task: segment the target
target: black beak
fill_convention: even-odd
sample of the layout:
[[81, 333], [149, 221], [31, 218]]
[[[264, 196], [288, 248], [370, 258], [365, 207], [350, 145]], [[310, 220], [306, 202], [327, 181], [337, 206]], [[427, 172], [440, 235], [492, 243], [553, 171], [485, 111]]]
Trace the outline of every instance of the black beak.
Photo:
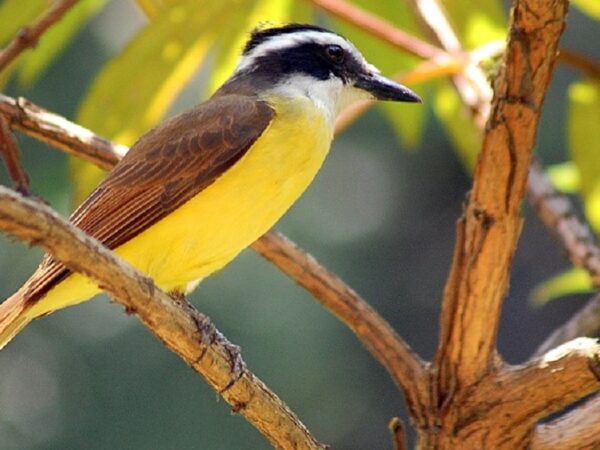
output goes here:
[[369, 74], [360, 74], [356, 80], [355, 86], [368, 92], [373, 95], [373, 97], [379, 100], [384, 100], [404, 102], [422, 103], [421, 98], [411, 90], [404, 86], [375, 73]]

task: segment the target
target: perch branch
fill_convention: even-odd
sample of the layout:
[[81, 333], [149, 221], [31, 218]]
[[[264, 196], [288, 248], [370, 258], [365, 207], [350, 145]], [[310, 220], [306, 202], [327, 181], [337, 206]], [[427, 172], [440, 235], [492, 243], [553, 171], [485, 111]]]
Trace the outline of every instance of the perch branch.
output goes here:
[[594, 450], [600, 448], [600, 422], [597, 417], [600, 417], [600, 395], [597, 394], [572, 411], [548, 423], [540, 425], [535, 429], [528, 450]]
[[53, 3], [45, 14], [39, 20], [29, 27], [24, 27], [19, 30], [16, 36], [0, 53], [0, 72], [6, 67], [27, 48], [34, 47], [42, 34], [50, 27], [62, 18], [79, 0], [61, 0]]
[[441, 341], [436, 357], [436, 364], [439, 370], [439, 393], [441, 402], [447, 402], [452, 395], [476, 382], [495, 365], [495, 343], [502, 302], [508, 285], [510, 266], [522, 225], [519, 209], [524, 193], [542, 105], [554, 65], [559, 38], [563, 31], [568, 2], [562, 1], [516, 0], [513, 7], [511, 28], [502, 66], [494, 87], [494, 98], [485, 131], [481, 153], [475, 171], [473, 187], [463, 215], [457, 226], [457, 242], [449, 279], [446, 288], [442, 314]]
[[210, 386], [224, 398], [234, 411], [242, 415], [266, 437], [278, 449], [323, 449], [290, 409], [256, 377], [247, 369], [236, 346], [232, 345], [215, 327], [208, 318], [195, 310], [185, 302], [178, 302], [157, 288], [151, 280], [114, 255], [97, 241], [75, 228], [49, 208], [39, 202], [30, 200], [11, 190], [0, 186], [0, 228], [33, 245], [39, 245], [72, 270], [84, 274], [95, 281], [130, 312], [136, 314], [146, 327], [206, 380]]
[[[409, 404], [413, 405], [415, 417], [425, 417], [423, 401], [428, 392], [424, 365], [405, 342], [394, 332], [390, 325], [338, 278], [329, 272], [293, 243], [282, 236], [271, 232], [262, 237], [253, 247], [268, 259], [274, 262], [286, 273], [290, 275], [355, 332], [359, 338], [403, 388]], [[118, 146], [71, 122], [62, 117], [47, 111], [23, 99], [18, 101], [0, 94], [0, 114], [6, 116], [12, 126], [55, 147], [84, 158], [104, 168], [111, 168], [127, 150], [125, 146]], [[369, 313], [360, 323], [361, 318], [353, 316], [353, 312], [364, 310]], [[310, 266], [306, 265], [307, 260], [311, 262]], [[399, 352], [394, 356], [393, 351]]]
[[29, 179], [27, 173], [25, 172], [21, 163], [20, 152], [11, 130], [5, 117], [0, 117], [0, 152], [4, 159], [10, 177], [17, 191], [18, 191], [24, 194], [29, 194]]

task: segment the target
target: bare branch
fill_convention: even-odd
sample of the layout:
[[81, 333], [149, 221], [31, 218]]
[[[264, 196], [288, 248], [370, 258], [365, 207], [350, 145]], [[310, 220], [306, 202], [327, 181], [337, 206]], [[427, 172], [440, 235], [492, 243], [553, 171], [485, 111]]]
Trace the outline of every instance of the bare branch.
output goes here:
[[538, 356], [563, 343], [567, 342], [580, 336], [595, 336], [600, 328], [600, 294], [596, 294], [577, 312], [565, 323], [551, 333], [548, 337], [539, 347], [533, 355]]
[[558, 57], [558, 61], [578, 69], [580, 71], [589, 77], [600, 81], [600, 65], [593, 60], [586, 56], [571, 50], [563, 48], [561, 48]]
[[406, 433], [404, 424], [402, 420], [397, 417], [393, 417], [390, 421], [388, 425], [392, 438], [393, 446], [394, 450], [406, 450]]
[[563, 31], [568, 2], [553, 0], [544, 1], [516, 0], [512, 13], [511, 30], [501, 70], [494, 86], [494, 99], [485, 132], [482, 149], [475, 171], [473, 189], [458, 227], [454, 259], [445, 293], [442, 315], [441, 343], [436, 356], [436, 363], [439, 370], [439, 394], [445, 402], [458, 389], [476, 383], [495, 363], [495, 342], [501, 307], [508, 283], [510, 267], [522, 224], [519, 209], [524, 193], [542, 105], [554, 64], [559, 38]]
[[242, 415], [266, 437], [278, 449], [323, 449], [291, 410], [255, 376], [248, 370], [241, 358], [238, 348], [233, 345], [217, 330], [207, 317], [198, 312], [185, 302], [177, 301], [157, 288], [151, 280], [114, 255], [97, 241], [80, 231], [43, 204], [28, 199], [0, 185], [0, 228], [33, 245], [39, 245], [72, 270], [83, 274], [94, 280], [130, 312], [136, 314], [148, 329], [198, 373], [232, 406], [234, 411]]
[[36, 45], [41, 35], [51, 26], [61, 19], [79, 0], [60, 0], [53, 3], [46, 13], [36, 22], [29, 27], [25, 27], [19, 30], [16, 37], [0, 52], [0, 72], [5, 68], [26, 49]]
[[600, 287], [600, 249], [596, 244], [595, 238], [588, 225], [580, 221], [573, 204], [566, 196], [556, 191], [549, 178], [539, 165], [533, 164], [529, 179], [529, 191], [530, 201], [544, 225], [556, 235], [571, 261], [575, 266], [583, 268], [590, 274], [594, 287]]
[[[404, 341], [400, 338], [386, 321], [345, 284], [292, 242], [281, 235], [272, 232], [267, 234], [254, 244], [253, 248], [293, 278], [354, 331], [372, 353], [386, 368], [398, 384], [403, 387], [409, 404], [414, 406], [415, 417], [424, 417], [424, 403], [429, 393], [425, 366]], [[24, 100], [19, 103], [26, 106], [18, 107], [14, 99], [0, 95], [0, 114], [7, 116], [11, 120], [11, 124], [28, 134], [61, 149], [67, 147], [69, 152], [78, 156], [85, 155], [85, 159], [103, 167], [112, 167], [128, 149], [116, 145], [73, 123]], [[367, 313], [364, 318], [358, 317], [360, 310]]]
[[448, 57], [446, 53], [438, 48], [422, 40], [399, 29], [392, 24], [362, 9], [343, 0], [309, 0], [309, 2], [321, 9], [331, 14], [356, 26], [362, 30], [380, 38], [387, 43], [399, 49], [407, 52], [424, 59], [442, 60]]
[[594, 450], [600, 448], [600, 422], [597, 417], [600, 417], [600, 395], [595, 395], [577, 408], [570, 412], [548, 423], [540, 425], [535, 429], [528, 450]]
[[271, 232], [265, 235], [251, 247], [275, 265], [313, 295], [317, 300], [351, 329], [380, 363], [386, 368], [394, 380], [404, 391], [411, 414], [419, 424], [425, 425], [430, 394], [426, 366], [385, 320], [366, 302], [341, 280], [321, 265], [310, 255], [299, 248], [279, 233]]
[[3, 157], [10, 177], [17, 191], [18, 191], [24, 194], [29, 194], [29, 179], [21, 163], [20, 152], [11, 130], [5, 118], [0, 116], [0, 153]]

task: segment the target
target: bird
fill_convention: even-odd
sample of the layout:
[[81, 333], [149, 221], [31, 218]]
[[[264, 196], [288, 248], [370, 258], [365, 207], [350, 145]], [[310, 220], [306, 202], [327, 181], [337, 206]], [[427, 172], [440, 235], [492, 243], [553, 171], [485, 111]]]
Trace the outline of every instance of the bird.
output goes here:
[[[283, 25], [257, 28], [251, 32], [232, 75], [208, 100], [159, 124], [141, 137], [98, 186], [70, 216], [70, 223], [92, 236], [150, 278], [163, 290], [182, 295], [191, 292], [201, 280], [222, 268], [275, 224], [307, 188], [321, 167], [330, 149], [337, 115], [347, 106], [361, 99], [421, 103], [420, 97], [410, 89], [383, 76], [377, 68], [370, 64], [350, 41], [338, 33], [317, 25], [291, 23]], [[4, 346], [32, 320], [91, 298], [102, 291], [92, 280], [70, 270], [50, 255], [45, 255], [38, 268], [19, 290], [0, 305], [0, 349]]]

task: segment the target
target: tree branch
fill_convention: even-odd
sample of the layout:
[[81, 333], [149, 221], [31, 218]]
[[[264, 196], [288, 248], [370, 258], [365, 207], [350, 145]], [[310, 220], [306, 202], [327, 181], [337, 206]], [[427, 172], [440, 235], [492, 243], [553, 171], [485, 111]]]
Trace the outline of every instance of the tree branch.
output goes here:
[[79, 0], [60, 0], [53, 3], [46, 13], [36, 22], [29, 27], [24, 27], [20, 29], [16, 36], [0, 53], [0, 72], [6, 67], [18, 56], [26, 49], [35, 46], [40, 36], [51, 26], [61, 19]]
[[548, 423], [540, 425], [536, 428], [531, 439], [529, 450], [594, 450], [600, 448], [600, 422], [597, 417], [600, 417], [600, 395], [595, 395], [576, 409]]
[[324, 445], [319, 444], [295, 415], [283, 402], [246, 368], [237, 347], [231, 344], [214, 326], [207, 317], [198, 312], [186, 302], [177, 301], [157, 288], [151, 280], [117, 257], [98, 242], [74, 227], [45, 205], [28, 199], [9, 189], [0, 186], [0, 228], [33, 245], [39, 245], [72, 270], [83, 274], [94, 280], [130, 312], [136, 314], [148, 329], [198, 373], [232, 406], [234, 411], [242, 415], [268, 439], [278, 449], [324, 449]]
[[441, 342], [435, 359], [439, 372], [439, 393], [441, 402], [447, 402], [449, 397], [477, 381], [495, 365], [495, 343], [502, 302], [508, 285], [510, 266], [522, 225], [519, 209], [524, 192], [543, 100], [550, 80], [560, 36], [563, 31], [568, 2], [562, 0], [516, 0], [512, 12], [511, 30], [501, 70], [495, 82], [492, 109], [486, 126], [482, 149], [475, 171], [473, 189], [457, 228], [457, 241], [453, 263], [446, 288], [442, 314]]

